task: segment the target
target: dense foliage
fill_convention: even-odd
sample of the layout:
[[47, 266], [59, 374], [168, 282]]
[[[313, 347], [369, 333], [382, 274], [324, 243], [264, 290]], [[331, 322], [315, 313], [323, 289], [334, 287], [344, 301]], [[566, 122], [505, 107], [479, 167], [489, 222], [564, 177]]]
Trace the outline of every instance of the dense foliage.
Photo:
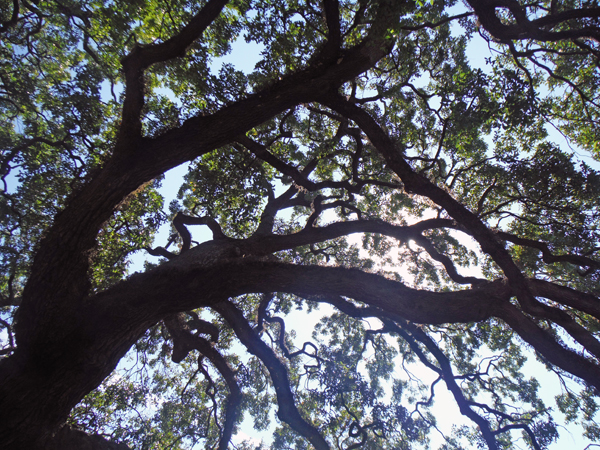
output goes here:
[[[0, 222], [0, 449], [124, 449], [255, 448], [257, 443], [239, 441], [243, 419], [275, 449], [549, 448], [572, 426], [584, 446], [600, 440], [596, 417], [600, 384], [600, 216], [600, 6], [597, 1], [444, 0], [114, 0], [0, 1]], [[244, 72], [220, 59], [245, 42], [262, 49], [253, 70]], [[180, 183], [177, 199], [166, 206], [161, 183]], [[163, 174], [188, 161], [190, 170], [181, 181]], [[128, 273], [132, 258], [150, 257], [143, 272]], [[209, 228], [213, 238], [199, 243], [197, 228]], [[171, 231], [160, 241], [154, 237], [167, 226]]]

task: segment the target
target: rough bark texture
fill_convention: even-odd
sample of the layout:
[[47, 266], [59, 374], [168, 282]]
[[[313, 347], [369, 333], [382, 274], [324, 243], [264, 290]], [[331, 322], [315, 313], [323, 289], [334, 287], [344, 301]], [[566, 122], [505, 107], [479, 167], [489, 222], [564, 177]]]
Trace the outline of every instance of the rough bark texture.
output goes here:
[[[278, 394], [279, 417], [318, 448], [329, 448], [325, 438], [296, 410], [285, 368], [227, 298], [250, 293], [284, 292], [311, 298], [350, 298], [377, 310], [379, 314], [421, 324], [470, 323], [495, 317], [503, 320], [552, 363], [600, 389], [600, 369], [596, 363], [561, 346], [536, 321], [542, 318], [552, 319], [593, 350], [597, 340], [562, 313], [562, 307], [575, 308], [600, 319], [597, 298], [552, 283], [527, 279], [506, 250], [506, 241], [539, 247], [554, 262], [547, 246], [496, 234], [474, 213], [454, 199], [451, 194], [413, 170], [394, 141], [368, 112], [337, 93], [340, 86], [371, 68], [392, 50], [394, 42], [389, 30], [394, 30], [407, 3], [390, 0], [373, 2], [379, 13], [362, 43], [341, 51], [337, 1], [324, 1], [328, 30], [327, 43], [319, 49], [308, 67], [284, 77], [263, 90], [209, 115], [193, 117], [175, 129], [153, 138], [141, 137], [140, 112], [144, 106], [143, 71], [155, 63], [178, 57], [209, 26], [227, 2], [211, 0], [174, 39], [153, 46], [137, 47], [122, 61], [127, 82], [122, 124], [112, 156], [97, 174], [73, 195], [39, 244], [15, 323], [16, 352], [0, 361], [0, 449], [53, 449], [126, 450], [124, 446], [64, 426], [71, 409], [110, 374], [124, 355], [147, 329], [162, 320], [171, 320], [171, 335], [183, 345], [178, 359], [195, 347], [209, 357], [228, 381], [232, 405], [226, 426], [230, 437], [240, 396], [232, 370], [210, 350], [210, 343], [190, 336], [185, 326], [174, 319], [178, 313], [209, 306], [226, 318], [248, 349], [266, 362]], [[271, 234], [275, 211], [254, 236], [244, 241], [222, 237], [217, 232], [213, 241], [189, 249], [161, 266], [142, 274], [136, 274], [103, 292], [91, 295], [88, 274], [98, 232], [119, 205], [136, 189], [170, 169], [235, 141], [249, 147], [256, 155], [310, 188], [308, 176], [282, 163], [243, 136], [246, 132], [292, 107], [307, 102], [319, 102], [360, 127], [408, 193], [426, 197], [447, 212], [451, 219], [434, 219], [403, 227], [372, 220], [356, 220], [315, 228], [313, 219], [303, 231], [288, 236]], [[358, 232], [378, 233], [404, 242], [414, 240], [445, 266], [453, 281], [474, 286], [452, 292], [431, 292], [414, 289], [380, 275], [349, 268], [284, 264], [267, 258], [275, 252], [320, 242]], [[439, 254], [423, 232], [441, 227], [468, 232], [503, 271], [506, 279], [491, 281], [459, 275], [449, 259]], [[530, 21], [517, 18], [516, 24], [502, 25], [494, 12], [495, 2], [470, 2], [486, 30], [501, 39], [563, 39], [563, 34], [543, 32], [545, 26], [573, 18], [599, 14], [594, 8]], [[598, 264], [589, 258], [573, 257], [562, 260], [589, 265]], [[492, 449], [495, 441], [490, 430], [480, 425]], [[547, 307], [535, 297], [551, 299], [561, 307]], [[460, 408], [479, 420], [466, 403]], [[448, 363], [441, 368], [449, 378]], [[573, 30], [576, 38], [586, 31]], [[316, 199], [311, 206], [319, 213]], [[510, 302], [516, 296], [518, 307]]]
[[[215, 114], [189, 119], [180, 127], [153, 139], [141, 138], [139, 125], [130, 119], [143, 105], [140, 89], [133, 86], [139, 79], [138, 72], [155, 62], [177, 57], [194, 37], [199, 35], [215, 15], [214, 5], [222, 7], [226, 2], [213, 1], [198, 14], [209, 14], [208, 22], [199, 17], [171, 41], [182, 41], [171, 50], [167, 42], [164, 47], [140, 51], [137, 47], [124, 63], [128, 80], [122, 125], [113, 155], [98, 174], [72, 196], [67, 206], [55, 219], [39, 246], [23, 296], [15, 327], [18, 350], [0, 363], [0, 447], [29, 449], [43, 448], [62, 425], [73, 407], [108, 375], [131, 346], [146, 329], [168, 314], [211, 303], [212, 296], [223, 297], [223, 290], [245, 290], [231, 283], [232, 279], [211, 278], [216, 271], [180, 272], [189, 262], [177, 261], [170, 273], [151, 275], [152, 287], [136, 275], [115, 290], [95, 298], [86, 298], [90, 287], [88, 279], [89, 260], [100, 227], [130, 193], [167, 170], [231, 142], [246, 131], [298, 103], [311, 101], [371, 67], [390, 50], [393, 43], [386, 34], [387, 27], [396, 22], [401, 4], [381, 1], [379, 16], [366, 39], [339, 58], [316, 59], [313, 65], [276, 83], [265, 90], [222, 109]], [[154, 286], [176, 285], [169, 277], [181, 272], [183, 284], [188, 287], [179, 292], [169, 289], [167, 295], [158, 299], [159, 307], [153, 310], [148, 301]], [[215, 262], [234, 249], [230, 245], [208, 256]], [[169, 303], [169, 298], [177, 299], [177, 304]], [[126, 285], [136, 286], [132, 292]]]

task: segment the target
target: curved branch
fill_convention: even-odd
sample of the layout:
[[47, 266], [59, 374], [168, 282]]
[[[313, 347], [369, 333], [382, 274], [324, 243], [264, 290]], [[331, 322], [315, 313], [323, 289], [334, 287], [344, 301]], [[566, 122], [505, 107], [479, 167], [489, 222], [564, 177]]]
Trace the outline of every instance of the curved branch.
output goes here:
[[280, 210], [287, 207], [289, 202], [298, 191], [295, 185], [291, 185], [283, 194], [276, 198], [271, 195], [261, 215], [260, 222], [253, 236], [253, 237], [264, 236], [273, 234], [273, 228], [275, 221], [275, 217]]
[[7, 31], [13, 26], [17, 24], [20, 10], [19, 0], [13, 0], [13, 9], [11, 17], [9, 20], [0, 24], [0, 33], [3, 33]]
[[[352, 317], [377, 317], [384, 325], [384, 329], [395, 333], [403, 338], [424, 365], [441, 376], [444, 380], [448, 388], [453, 395], [462, 414], [469, 418], [478, 425], [490, 450], [494, 450], [498, 448], [496, 440], [487, 420], [477, 414], [470, 406], [461, 389], [456, 382], [450, 362], [434, 341], [425, 333], [411, 323], [396, 317], [392, 317], [380, 310], [370, 307], [359, 308], [339, 297], [333, 299], [323, 299], [316, 300], [331, 304], [341, 311]], [[420, 342], [428, 349], [438, 362], [439, 368], [431, 363], [416, 342]]]
[[279, 317], [275, 316], [265, 316], [265, 320], [270, 323], [276, 323], [279, 325], [278, 342], [279, 347], [286, 358], [289, 359], [291, 358], [291, 354], [289, 350], [285, 341], [285, 323], [283, 319]]
[[547, 360], [554, 365], [578, 377], [583, 380], [588, 384], [600, 390], [600, 367], [583, 356], [579, 355], [556, 342], [550, 334], [542, 329], [522, 313], [514, 306], [510, 304], [506, 304], [494, 311], [494, 315], [507, 323], [524, 341], [528, 343]]
[[228, 301], [222, 301], [212, 305], [212, 309], [219, 313], [231, 326], [239, 340], [245, 345], [249, 352], [255, 355], [264, 363], [268, 370], [277, 394], [278, 410], [278, 417], [298, 433], [308, 439], [317, 450], [329, 450], [329, 446], [317, 429], [303, 418], [296, 407], [285, 365], [281, 362], [273, 352], [259, 337], [244, 317], [241, 311]]
[[[302, 354], [314, 359], [320, 364], [321, 358], [318, 357], [318, 348], [311, 342], [305, 342], [300, 350], [294, 352], [290, 352], [285, 341], [285, 321], [281, 317], [273, 316], [272, 317], [262, 313], [265, 321], [272, 323], [276, 323], [279, 325], [278, 344], [284, 356], [288, 359], [294, 358]], [[307, 347], [311, 347], [315, 352], [312, 354], [306, 351]], [[259, 307], [259, 316], [261, 315], [262, 303]]]
[[439, 253], [432, 243], [425, 237], [421, 235], [418, 235], [412, 238], [418, 245], [424, 248], [431, 257], [433, 259], [441, 263], [445, 268], [447, 273], [454, 282], [461, 284], [477, 284], [486, 283], [485, 279], [474, 277], [466, 277], [459, 274], [458, 273], [451, 259], [444, 254]]
[[[494, 450], [498, 449], [498, 445], [493, 433], [487, 420], [475, 412], [471, 407], [461, 388], [457, 383], [452, 368], [450, 361], [433, 340], [424, 332], [409, 322], [405, 322], [400, 325], [395, 324], [388, 319], [382, 319], [387, 327], [395, 331], [405, 339], [409, 344], [413, 348], [417, 347], [413, 339], [420, 341], [436, 359], [440, 367], [440, 371], [441, 375], [459, 407], [460, 412], [477, 424], [490, 450]], [[402, 330], [403, 327], [410, 331], [411, 336]], [[424, 355], [419, 357], [421, 360], [426, 359]]]
[[525, 246], [537, 249], [542, 253], [542, 258], [543, 262], [550, 264], [558, 262], [565, 262], [580, 266], [588, 267], [596, 270], [600, 268], [600, 262], [584, 256], [574, 254], [556, 255], [551, 252], [547, 243], [542, 242], [531, 239], [524, 238], [505, 232], [498, 232], [497, 235], [502, 239], [513, 243], [520, 246]]
[[356, 105], [336, 94], [323, 97], [322, 102], [334, 110], [357, 123], [363, 130], [377, 149], [384, 157], [390, 167], [401, 179], [405, 186], [406, 191], [427, 197], [447, 211], [460, 225], [464, 227], [479, 244], [482, 250], [492, 257], [510, 281], [519, 302], [526, 311], [533, 313], [538, 310], [538, 303], [532, 295], [528, 288], [523, 275], [502, 243], [492, 231], [474, 214], [444, 190], [433, 183], [425, 177], [415, 172], [405, 159], [402, 150], [397, 145], [379, 125], [371, 115]]
[[[572, 40], [580, 38], [588, 38], [600, 43], [600, 31], [599, 27], [583, 26], [579, 28], [571, 28], [567, 30], [550, 31], [550, 29], [574, 19], [596, 18], [600, 16], [600, 7], [575, 9], [559, 12], [554, 12], [530, 21], [527, 16], [525, 9], [515, 0], [466, 0], [473, 9], [484, 28], [495, 38], [504, 43], [514, 40], [531, 39], [542, 41], [554, 42], [562, 40]], [[503, 22], [496, 14], [496, 8], [508, 8], [517, 22], [508, 24]]]
[[150, 255], [159, 257], [161, 256], [168, 259], [172, 259], [178, 256], [176, 254], [169, 251], [165, 248], [160, 246], [155, 248], [147, 247], [144, 248]]
[[132, 151], [135, 147], [129, 148], [141, 135], [141, 112], [144, 105], [144, 83], [143, 76], [144, 70], [153, 64], [175, 58], [184, 55], [186, 50], [208, 27], [217, 17], [229, 0], [210, 0], [207, 4], [174, 36], [162, 43], [142, 46], [136, 44], [129, 54], [122, 59], [122, 64], [126, 79], [125, 86], [125, 97], [122, 110], [122, 118], [117, 147]]
[[174, 344], [172, 358], [174, 362], [181, 362], [192, 349], [196, 349], [203, 355], [208, 358], [213, 365], [219, 372], [227, 384], [229, 391], [225, 408], [225, 422], [222, 428], [222, 433], [219, 445], [219, 450], [226, 450], [233, 434], [233, 430], [239, 415], [239, 409], [242, 399], [242, 392], [238, 384], [236, 374], [224, 357], [205, 339], [192, 333], [182, 314], [178, 314], [167, 317], [164, 322], [168, 330], [172, 337]]
[[310, 191], [316, 191], [327, 188], [339, 188], [347, 190], [348, 192], [358, 194], [365, 185], [372, 185], [383, 186], [393, 188], [401, 188], [401, 185], [373, 179], [359, 180], [354, 178], [355, 185], [346, 180], [340, 181], [335, 181], [331, 180], [316, 182], [309, 180], [306, 175], [294, 167], [287, 164], [277, 158], [268, 151], [265, 146], [245, 136], [236, 138], [238, 142], [243, 145], [256, 156], [269, 164], [283, 174], [289, 176], [298, 185]]
[[189, 216], [179, 212], [174, 218], [172, 224], [180, 235], [183, 241], [181, 253], [187, 252], [191, 247], [191, 235], [185, 225], [207, 225], [213, 234], [213, 239], [222, 239], [226, 237], [217, 221], [210, 217], [197, 217]]

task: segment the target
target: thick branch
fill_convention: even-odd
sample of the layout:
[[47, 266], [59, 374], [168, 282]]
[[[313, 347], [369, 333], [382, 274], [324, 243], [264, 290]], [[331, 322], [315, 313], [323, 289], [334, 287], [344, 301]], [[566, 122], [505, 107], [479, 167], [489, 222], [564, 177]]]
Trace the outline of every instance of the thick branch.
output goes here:
[[527, 281], [533, 294], [537, 297], [543, 297], [551, 300], [555, 302], [586, 313], [594, 317], [600, 321], [600, 300], [596, 296], [575, 290], [568, 287], [558, 285], [544, 280], [531, 279]]
[[180, 212], [176, 214], [173, 220], [173, 225], [183, 240], [183, 244], [181, 250], [181, 254], [189, 250], [191, 246], [191, 235], [185, 225], [207, 225], [213, 234], [213, 239], [222, 239], [226, 237], [223, 233], [221, 228], [217, 221], [210, 217], [197, 217], [189, 216]]
[[242, 398], [242, 393], [239, 387], [235, 373], [226, 360], [207, 340], [197, 335], [191, 333], [190, 327], [185, 321], [183, 314], [170, 315], [164, 322], [173, 339], [174, 347], [172, 357], [173, 361], [177, 363], [182, 361], [192, 349], [196, 349], [203, 355], [208, 358], [213, 365], [219, 372], [227, 384], [230, 393], [227, 399], [227, 403], [225, 409], [225, 422], [222, 428], [222, 433], [219, 445], [219, 450], [226, 450], [233, 434], [233, 430], [239, 414], [239, 408]]
[[340, 20], [339, 13], [339, 4], [338, 0], [323, 0], [323, 6], [327, 28], [327, 41], [317, 58], [327, 61], [337, 57], [340, 50], [341, 40]]
[[491, 256], [493, 260], [497, 263], [511, 282], [514, 291], [523, 308], [532, 313], [536, 311], [538, 303], [529, 291], [523, 275], [500, 240], [479, 218], [444, 190], [423, 176], [415, 172], [405, 159], [402, 151], [372, 117], [368, 113], [352, 103], [337, 95], [329, 95], [321, 100], [327, 105], [339, 113], [356, 122], [363, 130], [377, 149], [384, 157], [390, 167], [401, 179], [405, 186], [406, 191], [427, 197], [445, 209], [458, 223], [464, 227], [479, 244], [484, 252]]
[[524, 238], [505, 232], [498, 232], [498, 237], [505, 240], [520, 246], [524, 246], [538, 249], [542, 254], [543, 261], [548, 264], [559, 262], [565, 262], [580, 266], [588, 267], [596, 269], [600, 268], [600, 262], [584, 256], [574, 254], [554, 255], [550, 250], [547, 243], [542, 242], [531, 239]]
[[277, 198], [270, 197], [261, 215], [260, 222], [254, 234], [255, 237], [269, 235], [273, 233], [273, 227], [275, 223], [275, 218], [278, 212], [279, 211], [287, 206], [289, 201], [298, 193], [297, 187], [293, 185]]
[[141, 131], [141, 111], [144, 105], [144, 83], [143, 76], [144, 70], [154, 63], [165, 61], [184, 55], [186, 50], [206, 29], [218, 16], [229, 0], [210, 0], [190, 21], [179, 33], [162, 43], [144, 46], [136, 45], [128, 55], [122, 59], [123, 70], [126, 78], [125, 97], [122, 113], [122, 119], [117, 148], [130, 151], [134, 148], [127, 148], [134, 142], [132, 138], [139, 139]]
[[231, 303], [226, 301], [213, 304], [213, 309], [219, 313], [229, 324], [235, 332], [238, 338], [247, 349], [264, 363], [268, 370], [277, 394], [278, 409], [278, 417], [298, 433], [308, 439], [317, 450], [329, 450], [329, 446], [316, 428], [303, 419], [296, 407], [285, 365], [278, 359], [276, 355], [260, 338], [246, 320], [241, 312]]
[[[509, 286], [500, 281], [490, 282], [477, 288], [448, 292], [434, 292], [410, 288], [397, 281], [390, 280], [380, 275], [366, 273], [360, 270], [337, 267], [301, 266], [260, 260], [248, 256], [230, 259], [219, 258], [220, 263], [207, 265], [202, 263], [202, 245], [189, 250], [186, 254], [145, 274], [134, 274], [129, 279], [98, 295], [94, 301], [95, 307], [108, 311], [116, 305], [130, 305], [127, 310], [132, 313], [139, 308], [143, 309], [146, 318], [161, 318], [164, 314], [195, 309], [224, 297], [233, 297], [247, 293], [285, 292], [302, 296], [325, 295], [345, 296], [374, 306], [414, 322], [432, 324], [481, 321], [487, 319], [494, 307], [507, 301], [511, 293]], [[199, 297], [196, 292], [200, 289], [203, 294]], [[212, 262], [208, 255], [205, 260]]]
[[551, 363], [565, 371], [574, 375], [584, 380], [591, 386], [600, 389], [600, 367], [583, 356], [579, 355], [574, 352], [569, 350], [557, 343], [551, 335], [542, 329], [511, 304], [507, 304], [497, 309], [494, 315], [503, 320], [525, 341], [531, 345], [538, 352]]
[[[596, 18], [600, 16], [600, 7], [584, 8], [552, 13], [530, 21], [527, 17], [525, 9], [515, 0], [467, 0], [468, 4], [472, 7], [484, 28], [495, 38], [505, 43], [513, 40], [530, 39], [552, 42], [582, 38], [594, 39], [597, 43], [600, 39], [600, 29], [596, 27], [583, 25], [579, 28], [571, 27], [551, 32], [551, 28], [575, 19]], [[496, 8], [508, 8], [516, 21], [516, 23], [505, 24], [496, 14]]]

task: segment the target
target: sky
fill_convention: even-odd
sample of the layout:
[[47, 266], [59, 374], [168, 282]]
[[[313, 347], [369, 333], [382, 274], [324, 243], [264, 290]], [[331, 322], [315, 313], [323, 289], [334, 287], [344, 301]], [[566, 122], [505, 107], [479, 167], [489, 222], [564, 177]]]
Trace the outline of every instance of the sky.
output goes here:
[[[259, 58], [263, 47], [255, 43], [246, 43], [241, 36], [233, 44], [231, 53], [214, 61], [212, 67], [216, 74], [221, 65], [227, 63], [234, 65], [236, 69], [250, 74]], [[434, 412], [439, 419], [439, 427], [447, 432], [460, 413], [453, 399], [441, 382], [436, 389], [436, 408]], [[310, 340], [313, 326], [328, 309], [323, 307], [310, 314], [293, 313], [289, 318], [289, 330], [294, 330], [296, 334], [295, 342], [299, 347], [304, 342]], [[527, 372], [538, 377], [543, 385], [542, 394], [547, 405], [553, 405], [553, 395], [561, 390], [556, 377], [548, 375], [540, 363], [535, 362], [533, 355], [530, 355]], [[176, 196], [188, 168], [188, 164], [184, 164], [167, 172], [160, 191], [164, 197], [166, 208]], [[581, 432], [578, 428], [569, 426], [567, 433], [562, 433], [560, 441], [549, 447], [554, 450], [563, 449], [583, 449], [588, 443], [581, 438]], [[486, 42], [480, 39], [474, 41], [469, 45], [468, 54], [474, 66], [479, 67], [488, 72], [489, 68], [484, 62], [491, 54]], [[258, 434], [253, 430], [251, 420], [245, 420], [234, 442], [247, 438], [257, 441], [264, 439], [267, 444], [270, 440], [268, 433]], [[158, 262], [159, 258], [152, 257], [145, 252], [138, 252], [133, 256], [130, 272], [142, 270], [144, 261]], [[195, 240], [201, 242], [211, 238], [211, 232], [204, 226], [198, 226], [191, 229]], [[166, 245], [171, 227], [167, 224], [162, 227], [156, 237], [155, 245]], [[595, 168], [599, 168], [597, 161], [582, 152], [577, 152], [580, 158]], [[564, 144], [564, 138], [556, 130], [549, 128], [548, 131], [555, 142]], [[424, 378], [432, 377], [426, 370], [414, 368], [415, 372]], [[378, 327], [373, 322], [372, 327]]]
[[[212, 66], [213, 72], [217, 73], [222, 64], [230, 63], [237, 69], [250, 74], [259, 58], [263, 47], [254, 43], [246, 43], [240, 36], [232, 45], [231, 53], [214, 61]], [[458, 417], [462, 417], [455, 402], [443, 383], [439, 383], [436, 388], [436, 405], [433, 411], [439, 420], [438, 427], [448, 433]], [[549, 407], [554, 404], [553, 397], [561, 388], [556, 377], [548, 374], [541, 364], [530, 353], [526, 372], [539, 378], [542, 385], [542, 392], [544, 400]], [[314, 312], [309, 316], [293, 312], [286, 320], [290, 330], [294, 330], [296, 334], [295, 344], [300, 347], [303, 342], [311, 339], [312, 327], [325, 312], [321, 309]], [[165, 198], [165, 208], [175, 198], [188, 168], [188, 164], [184, 164], [167, 172], [160, 191]], [[491, 52], [486, 42], [479, 38], [472, 41], [467, 49], [472, 65], [488, 72], [490, 67], [485, 64], [485, 58], [491, 56]], [[566, 432], [562, 432], [561, 439], [550, 447], [553, 450], [569, 448], [574, 449], [583, 449], [588, 443], [581, 438], [581, 430], [576, 427], [569, 426]], [[251, 439], [256, 443], [263, 439], [267, 445], [270, 441], [270, 431], [258, 433], [253, 430], [252, 422], [247, 416], [238, 433], [234, 438], [234, 443], [244, 439]], [[138, 252], [132, 259], [131, 272], [143, 270], [143, 261], [158, 262], [159, 258], [153, 257], [144, 252]], [[206, 226], [198, 226], [191, 229], [193, 239], [200, 242], [211, 239], [211, 234]], [[162, 227], [156, 237], [155, 246], [166, 244], [170, 231], [168, 223]], [[415, 373], [425, 379], [432, 379], [429, 369], [414, 367]], [[552, 139], [559, 143], [565, 139], [555, 130], [549, 129]], [[433, 432], [432, 449], [443, 443], [442, 439]], [[597, 165], [596, 161], [581, 154], [582, 159]], [[463, 271], [463, 275], [477, 275], [477, 268], [473, 268], [471, 274]], [[560, 423], [560, 414], [556, 418]]]

